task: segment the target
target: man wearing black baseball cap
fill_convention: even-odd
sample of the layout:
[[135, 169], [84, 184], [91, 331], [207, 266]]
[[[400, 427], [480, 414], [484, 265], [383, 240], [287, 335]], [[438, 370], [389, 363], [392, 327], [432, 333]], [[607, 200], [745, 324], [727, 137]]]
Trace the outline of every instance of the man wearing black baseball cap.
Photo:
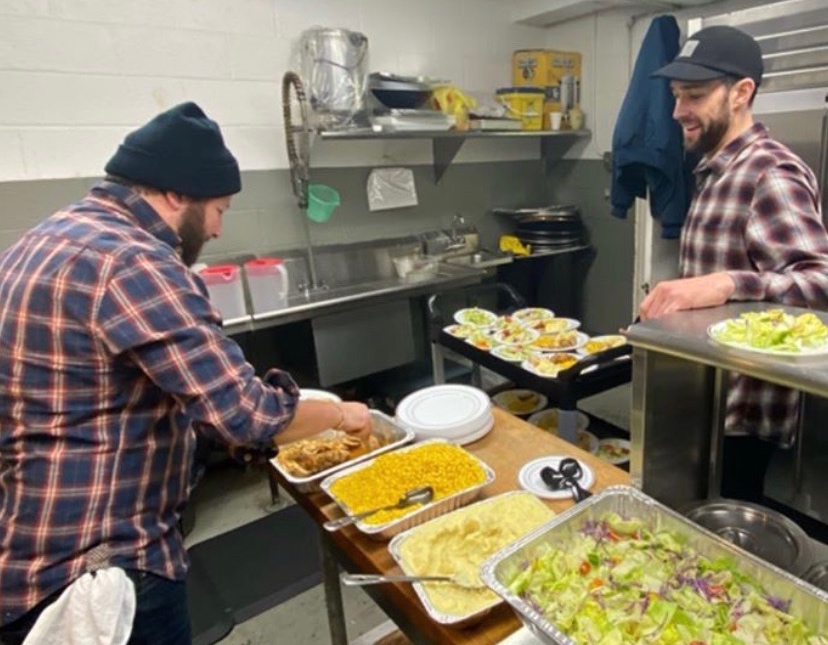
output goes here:
[[[767, 128], [753, 119], [752, 104], [763, 75], [762, 47], [747, 33], [729, 26], [711, 26], [690, 36], [674, 60], [653, 74], [669, 79], [675, 102], [673, 117], [681, 124], [685, 149], [702, 157], [695, 169], [696, 190], [681, 233], [679, 279], [659, 283], [642, 302], [639, 313], [644, 320], [683, 310], [717, 306], [729, 301], [757, 301], [820, 309], [828, 309], [828, 235], [822, 223], [817, 181], [811, 169], [787, 147], [771, 138]], [[739, 375], [732, 376], [728, 394], [722, 490], [724, 496], [761, 502], [765, 472], [776, 444], [788, 448], [794, 443], [800, 395], [795, 391]]]

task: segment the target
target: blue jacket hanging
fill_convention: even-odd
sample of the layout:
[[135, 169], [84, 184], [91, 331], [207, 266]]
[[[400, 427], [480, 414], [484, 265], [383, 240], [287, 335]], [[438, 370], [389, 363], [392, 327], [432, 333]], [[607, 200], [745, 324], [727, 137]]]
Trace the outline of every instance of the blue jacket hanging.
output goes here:
[[679, 51], [680, 30], [674, 16], [658, 16], [650, 24], [635, 64], [633, 75], [615, 125], [612, 144], [612, 176], [611, 199], [613, 215], [624, 218], [636, 197], [645, 198], [649, 189], [650, 211], [662, 224], [662, 238], [669, 239], [679, 237], [692, 195], [692, 165], [685, 158], [680, 125], [672, 118], [674, 102], [668, 79], [650, 76], [652, 72], [672, 61]]

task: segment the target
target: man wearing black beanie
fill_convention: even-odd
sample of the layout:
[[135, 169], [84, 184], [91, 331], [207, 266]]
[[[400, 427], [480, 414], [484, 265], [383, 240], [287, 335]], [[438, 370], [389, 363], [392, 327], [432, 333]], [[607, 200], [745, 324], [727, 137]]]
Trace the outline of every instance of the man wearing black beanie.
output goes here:
[[191, 641], [185, 582], [187, 558], [177, 521], [187, 500], [196, 432], [224, 444], [262, 450], [334, 427], [360, 437], [370, 430], [370, 417], [364, 404], [299, 401], [299, 389], [288, 373], [273, 369], [261, 380], [237, 344], [222, 333], [220, 315], [210, 302], [205, 285], [190, 269], [206, 240], [220, 235], [222, 216], [241, 187], [239, 165], [225, 145], [219, 126], [191, 101], [165, 111], [127, 136], [105, 167], [108, 176], [79, 201], [45, 219], [0, 255], [0, 472], [0, 645], [21, 644], [43, 610], [86, 572], [106, 568], [127, 573], [122, 579], [135, 598], [129, 645], [188, 645]]

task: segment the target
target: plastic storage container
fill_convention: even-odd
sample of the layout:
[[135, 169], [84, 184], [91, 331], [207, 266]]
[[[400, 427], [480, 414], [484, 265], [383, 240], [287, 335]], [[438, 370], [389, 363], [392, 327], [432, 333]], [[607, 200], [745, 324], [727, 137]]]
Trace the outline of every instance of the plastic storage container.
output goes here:
[[497, 99], [507, 107], [507, 117], [519, 119], [524, 130], [541, 130], [543, 125], [543, 118], [545, 94], [543, 89], [535, 87], [511, 87], [497, 89]]
[[212, 303], [219, 309], [225, 322], [229, 320], [247, 316], [240, 266], [234, 265], [216, 265], [207, 267], [199, 272], [207, 287]]
[[288, 302], [289, 278], [287, 270], [282, 259], [278, 258], [261, 258], [248, 261], [243, 265], [250, 291], [251, 301], [254, 315], [267, 313], [285, 308]]

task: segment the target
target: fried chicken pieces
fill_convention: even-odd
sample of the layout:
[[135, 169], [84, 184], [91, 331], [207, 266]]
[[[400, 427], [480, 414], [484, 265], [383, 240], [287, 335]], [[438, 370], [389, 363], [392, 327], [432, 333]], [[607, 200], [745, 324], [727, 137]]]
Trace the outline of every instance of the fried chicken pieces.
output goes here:
[[281, 448], [276, 458], [283, 469], [294, 477], [307, 477], [377, 449], [382, 445], [379, 439], [375, 435], [371, 435], [365, 441], [341, 432], [332, 434], [298, 441]]

